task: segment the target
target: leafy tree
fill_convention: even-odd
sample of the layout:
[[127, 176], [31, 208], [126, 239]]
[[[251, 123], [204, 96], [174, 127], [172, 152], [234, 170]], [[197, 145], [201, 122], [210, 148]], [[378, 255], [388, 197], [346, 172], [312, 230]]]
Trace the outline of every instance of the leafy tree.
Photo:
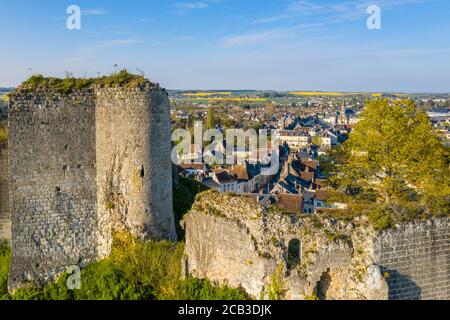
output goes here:
[[321, 146], [322, 144], [322, 139], [321, 137], [316, 135], [316, 137], [315, 135], [312, 139], [312, 143], [318, 146]]
[[206, 128], [207, 130], [212, 129], [214, 129], [217, 123], [216, 117], [216, 113], [214, 108], [209, 106], [206, 119]]
[[264, 110], [264, 116], [267, 121], [271, 116], [273, 116], [275, 111], [274, 104], [270, 103], [269, 103], [265, 105]]
[[375, 193], [376, 212], [371, 215], [385, 220], [384, 225], [388, 225], [393, 221], [402, 221], [415, 218], [422, 214], [432, 213], [438, 216], [450, 213], [450, 173], [449, 169], [450, 159], [449, 149], [440, 143], [429, 122], [425, 113], [417, 110], [412, 100], [402, 100], [376, 99], [368, 102], [359, 122], [340, 151], [339, 157], [335, 157], [335, 164], [339, 173], [331, 179], [334, 184], [343, 188], [357, 201], [369, 193]]

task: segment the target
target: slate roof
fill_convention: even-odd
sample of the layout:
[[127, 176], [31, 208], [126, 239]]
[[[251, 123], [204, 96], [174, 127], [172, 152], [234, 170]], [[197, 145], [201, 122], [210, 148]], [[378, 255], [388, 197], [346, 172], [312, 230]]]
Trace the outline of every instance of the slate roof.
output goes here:
[[235, 178], [226, 171], [224, 170], [218, 170], [214, 171], [215, 174], [217, 179], [221, 184], [234, 182], [236, 181]]

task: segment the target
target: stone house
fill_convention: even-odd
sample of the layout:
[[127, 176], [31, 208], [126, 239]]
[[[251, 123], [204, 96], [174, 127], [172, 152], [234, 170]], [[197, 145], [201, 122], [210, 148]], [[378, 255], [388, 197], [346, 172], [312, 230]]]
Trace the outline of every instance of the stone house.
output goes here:
[[240, 187], [237, 179], [226, 170], [224, 169], [217, 169], [212, 172], [211, 176], [214, 181], [219, 185], [219, 192], [228, 193], [226, 192], [233, 193], [243, 193], [243, 189], [244, 187], [241, 183]]
[[294, 150], [298, 150], [306, 147], [310, 145], [311, 143], [311, 138], [309, 134], [302, 131], [296, 131], [284, 130], [279, 132], [278, 137], [278, 138], [282, 143], [286, 143], [289, 147], [290, 149]]

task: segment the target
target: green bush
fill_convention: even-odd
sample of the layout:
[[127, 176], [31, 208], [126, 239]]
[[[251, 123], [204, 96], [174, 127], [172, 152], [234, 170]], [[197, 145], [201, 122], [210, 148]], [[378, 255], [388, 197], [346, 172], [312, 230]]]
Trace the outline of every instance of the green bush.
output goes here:
[[7, 284], [8, 275], [10, 262], [11, 258], [11, 252], [9, 246], [4, 241], [0, 241], [0, 299], [8, 293]]
[[[244, 291], [223, 286], [216, 286], [207, 280], [203, 280], [191, 278], [181, 279], [181, 261], [184, 250], [184, 244], [165, 241], [158, 242], [152, 241], [142, 242], [126, 234], [115, 234], [112, 255], [106, 259], [88, 266], [81, 273], [81, 290], [68, 290], [66, 283], [68, 275], [64, 274], [54, 283], [49, 284], [42, 288], [35, 287], [16, 290], [12, 296], [6, 296], [5, 298], [17, 300], [148, 300], [152, 299], [163, 300], [240, 300], [248, 298]], [[4, 275], [6, 280], [7, 271]]]
[[178, 186], [174, 190], [173, 201], [178, 239], [183, 241], [184, 237], [184, 232], [181, 227], [179, 222], [181, 221], [183, 217], [191, 208], [196, 198], [196, 195], [209, 189], [208, 187], [194, 180], [180, 177]]
[[373, 209], [369, 211], [367, 215], [369, 219], [375, 230], [379, 230], [377, 231], [388, 229], [392, 227], [394, 222], [393, 223], [392, 217], [386, 209], [387, 208], [379, 207]]
[[272, 275], [271, 274], [270, 282], [269, 286], [267, 288], [267, 292], [269, 300], [282, 300], [284, 296], [284, 291], [283, 270], [283, 266], [284, 265], [280, 264]]
[[188, 278], [183, 281], [183, 292], [184, 296], [182, 298], [186, 300], [248, 300], [249, 298], [243, 290], [230, 288], [226, 285], [218, 286], [214, 286], [212, 283], [204, 279]]

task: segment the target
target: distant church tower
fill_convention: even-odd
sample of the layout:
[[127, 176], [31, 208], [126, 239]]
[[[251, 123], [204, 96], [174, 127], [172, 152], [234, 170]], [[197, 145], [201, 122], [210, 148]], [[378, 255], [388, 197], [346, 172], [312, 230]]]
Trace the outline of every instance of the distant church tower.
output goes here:
[[344, 125], [348, 124], [348, 121], [346, 113], [345, 99], [344, 97], [344, 101], [342, 106], [341, 107], [339, 117], [339, 124], [343, 124]]

